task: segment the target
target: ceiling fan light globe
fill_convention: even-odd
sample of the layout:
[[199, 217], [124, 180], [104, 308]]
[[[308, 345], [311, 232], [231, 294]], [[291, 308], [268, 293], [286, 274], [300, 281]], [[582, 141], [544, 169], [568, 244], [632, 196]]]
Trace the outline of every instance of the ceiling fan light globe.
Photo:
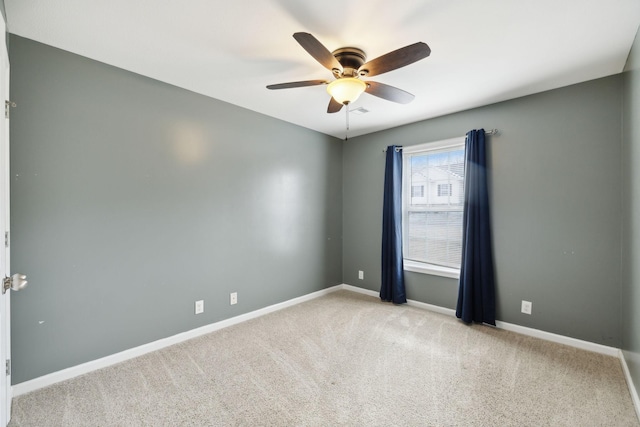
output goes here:
[[345, 105], [356, 101], [360, 95], [364, 92], [367, 86], [364, 82], [356, 78], [350, 78], [344, 78], [338, 79], [330, 83], [327, 87], [327, 92], [338, 102]]

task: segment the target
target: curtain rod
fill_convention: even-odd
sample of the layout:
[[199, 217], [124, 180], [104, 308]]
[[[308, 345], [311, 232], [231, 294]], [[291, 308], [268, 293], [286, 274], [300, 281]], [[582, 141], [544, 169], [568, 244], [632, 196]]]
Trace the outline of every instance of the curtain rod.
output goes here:
[[[495, 129], [492, 129], [485, 131], [485, 135], [490, 135], [488, 136], [494, 135], [498, 135], [499, 133], [499, 129], [493, 128]], [[402, 150], [402, 147], [396, 147], [396, 152], [398, 152]], [[381, 150], [386, 153], [386, 149]], [[466, 137], [466, 134], [465, 136], [462, 137]]]

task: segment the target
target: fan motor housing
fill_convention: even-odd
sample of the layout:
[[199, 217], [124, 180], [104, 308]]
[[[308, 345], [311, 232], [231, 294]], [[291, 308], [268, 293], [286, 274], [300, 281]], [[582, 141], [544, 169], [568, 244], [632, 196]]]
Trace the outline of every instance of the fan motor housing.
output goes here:
[[343, 67], [343, 71], [341, 75], [339, 70], [333, 70], [333, 73], [341, 77], [357, 77], [358, 70], [366, 61], [366, 53], [360, 49], [352, 47], [343, 47], [333, 51], [332, 54]]

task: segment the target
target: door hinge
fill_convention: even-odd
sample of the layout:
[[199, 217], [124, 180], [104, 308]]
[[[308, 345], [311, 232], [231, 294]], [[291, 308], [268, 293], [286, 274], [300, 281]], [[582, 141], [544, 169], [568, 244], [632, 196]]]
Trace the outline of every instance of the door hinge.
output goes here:
[[9, 246], [9, 231], [6, 231], [5, 234], [5, 247], [8, 248]]
[[10, 376], [11, 374], [11, 361], [10, 359], [6, 359], [6, 376]]
[[9, 119], [10, 117], [10, 108], [14, 108], [18, 105], [16, 103], [12, 101], [6, 100], [5, 103], [5, 118]]

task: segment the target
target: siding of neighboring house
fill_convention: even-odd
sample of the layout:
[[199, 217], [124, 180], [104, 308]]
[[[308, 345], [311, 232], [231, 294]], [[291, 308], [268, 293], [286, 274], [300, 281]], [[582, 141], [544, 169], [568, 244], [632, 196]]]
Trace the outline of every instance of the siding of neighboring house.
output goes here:
[[459, 204], [463, 202], [464, 192], [463, 193], [464, 185], [463, 178], [459, 176], [442, 169], [432, 168], [428, 176], [423, 173], [413, 173], [411, 177], [411, 186], [419, 189], [420, 195], [411, 196], [411, 204], [416, 205], [440, 205]]

